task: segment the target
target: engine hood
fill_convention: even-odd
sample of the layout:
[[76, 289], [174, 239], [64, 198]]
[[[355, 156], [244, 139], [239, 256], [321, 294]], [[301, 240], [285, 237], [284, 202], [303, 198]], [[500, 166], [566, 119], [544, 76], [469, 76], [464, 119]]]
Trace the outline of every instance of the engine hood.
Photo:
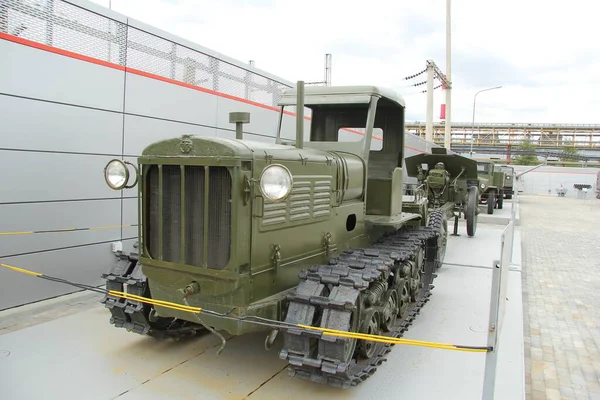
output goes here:
[[323, 162], [331, 161], [331, 156], [328, 152], [316, 149], [306, 148], [298, 149], [293, 146], [271, 143], [260, 141], [230, 139], [215, 137], [208, 137], [189, 135], [184, 135], [179, 137], [155, 142], [145, 148], [140, 157], [141, 162], [158, 159], [175, 159], [198, 158], [221, 160], [249, 160], [268, 157], [282, 161], [289, 160], [304, 160], [308, 159], [312, 161]]
[[160, 141], [151, 144], [144, 149], [142, 153], [141, 158], [174, 157], [177, 158], [200, 157], [237, 159], [235, 158], [249, 158], [253, 155], [250, 149], [239, 141], [214, 137], [206, 137], [190, 135], [183, 135], [179, 137]]

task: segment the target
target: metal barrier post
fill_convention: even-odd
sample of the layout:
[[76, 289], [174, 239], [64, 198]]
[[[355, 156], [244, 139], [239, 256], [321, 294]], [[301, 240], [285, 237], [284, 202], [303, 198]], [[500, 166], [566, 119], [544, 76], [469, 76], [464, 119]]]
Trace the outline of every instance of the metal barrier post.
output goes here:
[[508, 271], [511, 263], [514, 239], [515, 207], [513, 202], [513, 208], [511, 211], [511, 220], [502, 232], [501, 239], [501, 259], [493, 261], [489, 320], [487, 346], [493, 348], [486, 355], [482, 400], [492, 400], [494, 397], [499, 338], [502, 329], [506, 304], [506, 293], [508, 282]]

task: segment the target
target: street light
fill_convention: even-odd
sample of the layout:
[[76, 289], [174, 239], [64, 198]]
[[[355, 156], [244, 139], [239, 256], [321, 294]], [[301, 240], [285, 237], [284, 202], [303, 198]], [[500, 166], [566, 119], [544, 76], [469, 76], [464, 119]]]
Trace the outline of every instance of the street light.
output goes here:
[[502, 88], [502, 86], [496, 86], [498, 87], [494, 87], [480, 90], [474, 95], [473, 107], [472, 124], [472, 136], [471, 141], [470, 156], [472, 159], [473, 149], [474, 133], [475, 113], [476, 98], [479, 93], [496, 89]]

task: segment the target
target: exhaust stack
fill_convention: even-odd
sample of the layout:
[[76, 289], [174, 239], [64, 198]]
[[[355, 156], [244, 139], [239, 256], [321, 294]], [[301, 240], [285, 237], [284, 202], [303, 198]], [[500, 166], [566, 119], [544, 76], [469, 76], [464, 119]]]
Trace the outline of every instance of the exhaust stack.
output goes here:
[[247, 112], [229, 112], [229, 123], [236, 123], [236, 140], [243, 140], [243, 124], [250, 122], [250, 114]]
[[297, 108], [296, 131], [296, 148], [303, 148], [304, 136], [304, 81], [298, 81], [296, 86], [297, 90]]

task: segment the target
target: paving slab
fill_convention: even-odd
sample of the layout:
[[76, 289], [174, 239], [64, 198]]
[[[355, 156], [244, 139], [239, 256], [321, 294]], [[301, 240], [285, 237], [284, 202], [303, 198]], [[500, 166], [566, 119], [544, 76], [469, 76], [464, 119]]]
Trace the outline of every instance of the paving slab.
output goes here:
[[529, 398], [536, 399], [600, 399], [600, 286], [600, 199], [575, 199], [566, 197], [521, 195], [523, 266], [524, 332], [526, 372], [526, 391]]

